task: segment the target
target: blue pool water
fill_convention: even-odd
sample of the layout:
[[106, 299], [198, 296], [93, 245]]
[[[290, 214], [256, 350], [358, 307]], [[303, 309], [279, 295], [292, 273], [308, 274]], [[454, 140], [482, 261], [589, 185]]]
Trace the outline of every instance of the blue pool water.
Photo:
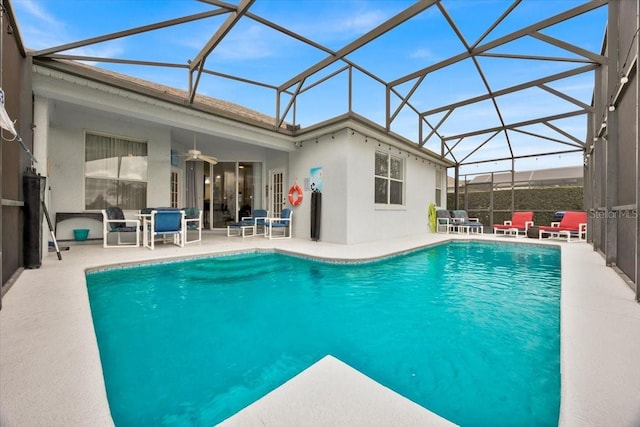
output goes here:
[[454, 242], [374, 262], [359, 264], [327, 263], [275, 253], [234, 255], [87, 273], [90, 301], [111, 412], [117, 426], [210, 426], [228, 417], [274, 389], [326, 355], [332, 355], [415, 402], [462, 426], [557, 426], [560, 398], [559, 345], [560, 253], [556, 248], [496, 243]]

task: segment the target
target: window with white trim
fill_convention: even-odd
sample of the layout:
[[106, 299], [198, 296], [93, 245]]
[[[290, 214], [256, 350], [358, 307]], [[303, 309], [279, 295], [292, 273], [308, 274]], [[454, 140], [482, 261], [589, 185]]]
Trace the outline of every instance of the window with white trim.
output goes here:
[[375, 203], [389, 205], [403, 205], [404, 183], [404, 158], [391, 155], [381, 151], [376, 151], [375, 156], [375, 170], [374, 174], [375, 188]]
[[103, 209], [110, 206], [117, 206], [127, 210], [138, 210], [146, 207], [147, 193], [147, 169], [148, 165], [147, 148], [147, 143], [143, 141], [131, 140], [120, 137], [96, 134], [87, 132], [85, 136], [85, 209], [90, 210]]
[[171, 172], [170, 189], [170, 207], [175, 208], [179, 208], [179, 174], [176, 170]]

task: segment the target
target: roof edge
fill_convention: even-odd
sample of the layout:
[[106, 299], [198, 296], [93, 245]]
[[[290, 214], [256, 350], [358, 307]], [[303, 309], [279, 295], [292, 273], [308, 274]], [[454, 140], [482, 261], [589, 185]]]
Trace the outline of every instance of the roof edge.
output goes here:
[[299, 130], [295, 133], [295, 137], [301, 140], [314, 138], [346, 128], [351, 128], [370, 137], [406, 150], [410, 151], [414, 154], [427, 157], [432, 161], [444, 167], [454, 167], [455, 163], [445, 158], [443, 158], [436, 153], [423, 147], [419, 147], [416, 143], [396, 133], [387, 130], [383, 127], [372, 121], [354, 112], [350, 112], [334, 117]]
[[[209, 97], [197, 96], [193, 104], [189, 104], [185, 92], [178, 89], [103, 69], [82, 64], [72, 61], [33, 57], [33, 64], [57, 71], [93, 81], [124, 90], [190, 109], [213, 115], [291, 136], [293, 133], [291, 128], [285, 123], [278, 129], [275, 125], [276, 119], [264, 114], [230, 102]], [[244, 114], [230, 111], [218, 106], [212, 105], [214, 103], [219, 103], [233, 107], [244, 112]], [[261, 118], [252, 118], [251, 114]], [[179, 95], [185, 93], [184, 97]], [[208, 105], [206, 101], [211, 101]], [[272, 124], [267, 123], [272, 120]]]

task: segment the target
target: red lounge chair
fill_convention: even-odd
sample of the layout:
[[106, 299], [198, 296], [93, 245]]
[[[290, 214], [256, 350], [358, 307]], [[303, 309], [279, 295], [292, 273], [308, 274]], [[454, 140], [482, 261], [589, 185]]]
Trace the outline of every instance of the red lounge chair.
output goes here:
[[499, 234], [515, 236], [517, 237], [520, 232], [526, 235], [528, 229], [534, 225], [533, 219], [534, 213], [531, 211], [524, 211], [520, 212], [514, 212], [511, 220], [506, 221], [502, 224], [494, 224], [493, 226], [494, 234]]
[[587, 217], [587, 213], [582, 211], [566, 211], [561, 221], [559, 222], [552, 222], [550, 226], [539, 226], [539, 237], [540, 239], [547, 235], [551, 237], [566, 239], [569, 243], [573, 236], [573, 238], [577, 237], [579, 241], [586, 241]]

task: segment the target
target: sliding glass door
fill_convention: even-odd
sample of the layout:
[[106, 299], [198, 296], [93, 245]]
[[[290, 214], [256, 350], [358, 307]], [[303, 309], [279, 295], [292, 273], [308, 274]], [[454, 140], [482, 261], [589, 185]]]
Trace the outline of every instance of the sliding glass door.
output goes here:
[[237, 221], [244, 216], [250, 216], [254, 209], [263, 209], [262, 188], [262, 167], [260, 162], [220, 162], [212, 166], [210, 175], [205, 174], [205, 214], [210, 220], [211, 228], [226, 228], [228, 223]]

